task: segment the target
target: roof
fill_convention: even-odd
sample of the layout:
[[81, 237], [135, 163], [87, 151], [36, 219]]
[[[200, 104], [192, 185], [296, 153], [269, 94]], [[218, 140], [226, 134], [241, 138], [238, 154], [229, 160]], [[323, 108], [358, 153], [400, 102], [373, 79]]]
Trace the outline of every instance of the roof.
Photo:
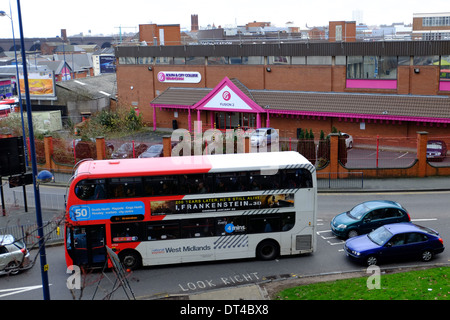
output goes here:
[[[269, 90], [250, 90], [237, 79], [230, 80], [248, 97], [264, 109], [267, 113], [276, 114], [286, 114], [311, 117], [327, 117], [399, 121], [406, 121], [450, 123], [450, 96], [431, 96], [387, 94], [342, 93]], [[213, 90], [208, 88], [172, 88], [167, 89], [152, 101], [152, 105], [162, 107], [166, 106], [172, 108], [191, 108]]]
[[[117, 177], [123, 175], [137, 176], [157, 174], [160, 175], [168, 174], [217, 172], [247, 170], [273, 171], [279, 168], [304, 168], [312, 172], [316, 171], [314, 166], [299, 153], [291, 151], [283, 152], [257, 153], [224, 154], [199, 156], [192, 156], [132, 159], [110, 160], [95, 160], [82, 162], [78, 167], [77, 171], [80, 175], [84, 173], [95, 178], [105, 174], [109, 177]], [[277, 166], [273, 167], [275, 162]]]
[[116, 90], [116, 74], [114, 73], [91, 77], [89, 77], [71, 80], [66, 81], [56, 82], [56, 86], [60, 87], [91, 99], [99, 99], [107, 97], [111, 98], [115, 98]]
[[387, 200], [370, 200], [372, 201], [368, 201], [361, 203], [363, 204], [367, 207], [371, 209], [389, 207], [402, 208], [402, 206], [398, 203], [393, 201]]
[[422, 232], [433, 233], [434, 230], [427, 228], [422, 227], [409, 222], [404, 222], [402, 223], [397, 223], [384, 225], [384, 227], [394, 234], [398, 233], [409, 232], [418, 232], [416, 231]]

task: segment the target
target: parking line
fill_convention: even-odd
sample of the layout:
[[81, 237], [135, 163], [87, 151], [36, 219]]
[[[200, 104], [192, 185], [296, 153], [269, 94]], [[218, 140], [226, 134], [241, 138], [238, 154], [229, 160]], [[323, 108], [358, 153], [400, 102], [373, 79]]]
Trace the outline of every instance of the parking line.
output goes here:
[[412, 219], [410, 220], [415, 222], [420, 221], [418, 222], [422, 221], [435, 221], [438, 219], [436, 218], [427, 218], [423, 219]]

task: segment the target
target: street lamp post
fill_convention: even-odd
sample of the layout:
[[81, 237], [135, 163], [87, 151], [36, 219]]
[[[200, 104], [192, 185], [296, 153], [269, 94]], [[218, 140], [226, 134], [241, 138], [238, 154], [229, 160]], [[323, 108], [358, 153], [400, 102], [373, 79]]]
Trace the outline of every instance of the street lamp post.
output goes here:
[[43, 290], [43, 296], [44, 300], [50, 300], [49, 284], [48, 279], [48, 266], [46, 257], [45, 246], [40, 198], [38, 177], [35, 145], [33, 128], [32, 117], [31, 102], [29, 89], [27, 68], [25, 48], [21, 13], [20, 0], [17, 0], [17, 6], [19, 26], [21, 46], [21, 51], [23, 62], [23, 67], [24, 81], [26, 101], [30, 143], [30, 152], [32, 168], [35, 201], [36, 213], [39, 241], [39, 249], [41, 268], [41, 274]]

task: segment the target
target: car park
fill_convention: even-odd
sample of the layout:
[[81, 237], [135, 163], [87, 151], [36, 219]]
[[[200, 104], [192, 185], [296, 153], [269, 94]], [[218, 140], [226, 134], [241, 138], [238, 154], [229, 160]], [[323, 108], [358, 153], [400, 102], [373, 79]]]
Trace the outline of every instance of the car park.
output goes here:
[[368, 234], [352, 238], [347, 240], [344, 247], [345, 252], [349, 258], [367, 265], [376, 265], [381, 261], [411, 259], [420, 259], [426, 262], [430, 261], [435, 255], [444, 251], [444, 245], [443, 240], [435, 230], [411, 223], [399, 223], [395, 224], [390, 224], [382, 226]]
[[31, 266], [30, 255], [28, 251], [24, 242], [20, 240], [16, 240], [12, 235], [0, 235], [0, 274], [16, 274], [25, 269]]
[[279, 135], [277, 130], [273, 128], [267, 127], [263, 127], [265, 128], [259, 128], [250, 134], [250, 140], [251, 146], [261, 146], [263, 147], [269, 144], [273, 143], [277, 143], [279, 140]]
[[157, 144], [149, 147], [149, 148], [139, 155], [139, 158], [145, 158], [162, 157], [163, 155], [163, 145], [161, 144]]
[[361, 203], [357, 205], [350, 210], [337, 215], [331, 221], [330, 226], [333, 233], [337, 236], [343, 238], [350, 238], [359, 235], [368, 233], [381, 226], [387, 224], [402, 222], [410, 222], [410, 217], [408, 211], [403, 206], [396, 202], [387, 200], [373, 200]]
[[431, 140], [427, 141], [427, 160], [432, 161], [443, 161], [444, 159], [447, 155], [447, 150], [448, 152], [447, 146], [445, 142], [441, 140]]
[[127, 143], [122, 144], [118, 149], [111, 154], [111, 158], [116, 159], [133, 158], [137, 157], [146, 150], [147, 150], [148, 146], [145, 144], [127, 142]]

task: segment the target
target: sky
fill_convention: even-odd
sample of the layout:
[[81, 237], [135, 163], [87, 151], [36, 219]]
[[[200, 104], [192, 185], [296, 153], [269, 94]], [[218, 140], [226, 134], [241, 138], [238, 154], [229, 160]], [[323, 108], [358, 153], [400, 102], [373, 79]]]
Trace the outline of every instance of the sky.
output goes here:
[[[181, 29], [190, 30], [191, 14], [197, 14], [200, 27], [211, 25], [226, 27], [231, 27], [255, 21], [271, 22], [273, 26], [284, 27], [287, 22], [293, 22], [292, 26], [304, 27], [325, 26], [331, 21], [354, 21], [353, 11], [362, 12], [362, 22], [369, 25], [391, 24], [399, 22], [412, 23], [413, 13], [450, 12], [450, 0], [378, 0], [374, 1], [360, 0], [322, 0], [318, 1], [286, 0], [225, 0], [214, 2], [210, 0], [161, 0], [157, 1], [145, 0], [108, 1], [104, 0], [81, 0], [73, 1], [51, 0], [20, 0], [24, 37], [54, 37], [60, 34], [60, 29], [66, 29], [68, 36], [82, 33], [86, 35], [105, 35], [118, 34], [120, 26], [123, 32], [137, 32], [139, 24], [180, 24]], [[0, 0], [0, 11], [5, 11], [9, 16], [11, 6], [15, 36], [19, 38], [17, 0]], [[0, 38], [12, 38], [11, 20], [6, 17], [0, 17]]]

